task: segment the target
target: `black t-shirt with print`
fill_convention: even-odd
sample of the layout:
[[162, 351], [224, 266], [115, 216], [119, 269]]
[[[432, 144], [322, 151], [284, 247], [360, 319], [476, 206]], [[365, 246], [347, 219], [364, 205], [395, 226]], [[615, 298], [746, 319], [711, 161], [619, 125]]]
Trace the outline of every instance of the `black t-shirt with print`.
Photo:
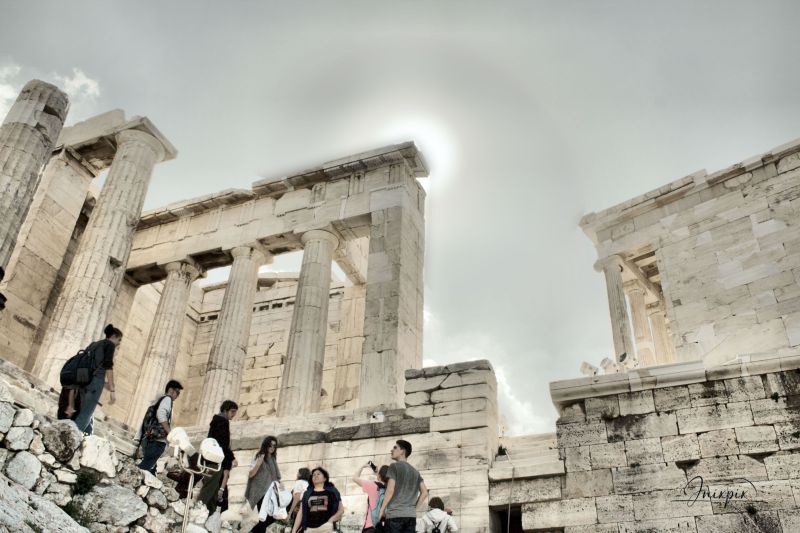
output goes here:
[[328, 489], [324, 489], [320, 491], [315, 490], [308, 496], [308, 513], [307, 528], [319, 527], [326, 523], [338, 510], [338, 505], [336, 505], [338, 500], [334, 492]]

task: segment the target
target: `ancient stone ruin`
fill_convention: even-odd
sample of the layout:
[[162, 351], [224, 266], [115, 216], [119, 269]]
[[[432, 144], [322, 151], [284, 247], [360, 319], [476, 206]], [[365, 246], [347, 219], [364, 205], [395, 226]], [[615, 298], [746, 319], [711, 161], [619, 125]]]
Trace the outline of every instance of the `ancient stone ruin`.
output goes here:
[[[280, 467], [288, 484], [299, 467], [324, 465], [344, 496], [343, 531], [360, 531], [367, 499], [349, 477], [368, 460], [386, 464], [393, 441], [403, 437], [415, 445], [410, 462], [420, 470], [432, 495], [442, 497], [464, 532], [545, 531], [574, 533], [664, 531], [800, 531], [800, 412], [797, 408], [800, 373], [800, 215], [800, 140], [712, 174], [700, 172], [583, 219], [581, 225], [596, 247], [607, 288], [613, 339], [602, 372], [587, 362], [586, 377], [552, 383], [550, 393], [559, 417], [555, 433], [508, 437], [498, 433], [497, 382], [488, 359], [422, 369], [424, 191], [416, 179], [428, 176], [423, 156], [411, 142], [353, 155], [286, 176], [142, 212], [144, 196], [162, 161], [177, 157], [177, 150], [150, 120], [115, 110], [62, 129], [68, 106], [66, 95], [51, 85], [32, 80], [25, 88], [0, 129], [0, 203], [10, 215], [0, 221], [0, 266], [7, 271], [0, 290], [8, 299], [0, 318], [0, 469], [0, 528], [22, 523], [30, 530], [81, 531], [81, 519], [94, 531], [173, 531], [183, 509], [166, 477], [140, 478], [132, 470], [132, 429], [169, 378], [179, 379], [187, 388], [176, 405], [175, 421], [199, 441], [222, 400], [235, 399], [242, 406], [231, 430], [239, 466], [231, 473], [231, 500], [242, 501], [249, 464], [264, 435], [278, 435]], [[56, 451], [47, 438], [56, 432], [71, 443], [69, 423], [54, 423], [58, 373], [65, 360], [98, 336], [109, 321], [126, 333], [115, 359], [117, 401], [97, 410], [95, 437], [75, 436], [68, 450]], [[239, 522], [193, 509], [191, 531], [238, 531]], [[298, 273], [259, 273], [275, 256], [302, 250], [302, 265]], [[202, 283], [206, 271], [229, 266], [226, 283]], [[124, 519], [103, 510], [99, 499], [124, 504]], [[96, 480], [84, 496], [76, 486], [78, 475]], [[346, 276], [335, 279], [333, 262]], [[92, 181], [107, 174], [100, 190]]]

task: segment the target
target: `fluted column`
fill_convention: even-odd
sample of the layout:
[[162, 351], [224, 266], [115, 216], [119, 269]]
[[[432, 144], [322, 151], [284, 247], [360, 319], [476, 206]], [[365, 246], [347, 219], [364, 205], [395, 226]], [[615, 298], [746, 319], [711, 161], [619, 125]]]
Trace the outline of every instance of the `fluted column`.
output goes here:
[[117, 134], [117, 151], [105, 183], [81, 240], [55, 307], [34, 371], [53, 386], [58, 385], [60, 369], [64, 361], [100, 335], [113, 307], [124, 275], [132, 244], [132, 238], [139, 220], [142, 207], [154, 166], [166, 155], [163, 145], [150, 134], [135, 130], [125, 130]]
[[646, 308], [644, 289], [638, 281], [633, 281], [624, 285], [627, 293], [630, 308], [636, 352], [640, 367], [648, 367], [656, 364], [653, 345], [653, 341], [650, 330]]
[[140, 423], [149, 404], [158, 393], [163, 392], [163, 388], [168, 380], [172, 379], [179, 350], [191, 285], [201, 275], [201, 270], [191, 261], [170, 262], [166, 267], [167, 275], [147, 342], [137, 384], [128, 416], [128, 424], [135, 427]]
[[62, 128], [69, 107], [68, 96], [55, 86], [38, 80], [31, 80], [25, 85], [0, 128], [0, 267], [7, 266], [23, 221], [33, 200], [42, 167], [48, 161]]
[[603, 272], [605, 276], [614, 347], [616, 361], [628, 364], [632, 362], [635, 352], [630, 332], [630, 323], [623, 286], [622, 273], [623, 265], [621, 259], [615, 255], [599, 261], [595, 265], [595, 269]]
[[674, 347], [672, 343], [668, 332], [663, 305], [660, 301], [659, 303], [647, 307], [648, 311], [654, 343], [655, 352], [655, 356], [657, 364], [666, 364], [675, 362], [675, 356]]
[[268, 255], [257, 247], [244, 246], [232, 249], [233, 261], [219, 316], [206, 371], [198, 412], [197, 424], [202, 425], [207, 423], [217, 411], [224, 400], [238, 400], [242, 371], [250, 333], [253, 303], [257, 289], [259, 267], [267, 262]]
[[338, 238], [330, 232], [321, 230], [312, 230], [303, 234], [301, 239], [304, 246], [304, 252], [289, 335], [286, 363], [284, 367], [277, 411], [278, 416], [287, 416], [314, 412], [319, 410], [322, 379], [331, 277], [331, 269], [333, 254], [339, 243]]

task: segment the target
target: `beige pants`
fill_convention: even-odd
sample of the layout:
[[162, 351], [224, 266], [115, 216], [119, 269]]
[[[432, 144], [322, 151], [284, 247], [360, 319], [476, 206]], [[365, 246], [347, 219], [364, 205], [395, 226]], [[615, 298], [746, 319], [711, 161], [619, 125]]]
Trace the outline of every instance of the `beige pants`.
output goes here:
[[316, 528], [308, 528], [303, 531], [306, 533], [320, 533], [329, 532], [333, 531], [333, 525], [329, 523]]

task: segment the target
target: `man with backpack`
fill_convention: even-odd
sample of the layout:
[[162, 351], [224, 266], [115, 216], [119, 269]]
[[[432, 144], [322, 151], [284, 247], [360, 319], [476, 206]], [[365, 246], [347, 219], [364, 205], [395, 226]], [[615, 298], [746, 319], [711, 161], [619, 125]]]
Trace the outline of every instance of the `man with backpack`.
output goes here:
[[422, 524], [421, 533], [445, 533], [458, 531], [458, 528], [453, 518], [445, 509], [443, 500], [438, 497], [432, 497], [429, 503], [429, 510], [423, 516], [421, 520]]
[[427, 488], [422, 477], [416, 469], [407, 462], [407, 458], [411, 455], [412, 449], [411, 443], [402, 439], [397, 441], [391, 452], [391, 457], [395, 462], [388, 469], [386, 491], [379, 517], [385, 519], [384, 532], [389, 533], [416, 533], [416, 510], [420, 502], [426, 501], [428, 492]]
[[183, 388], [177, 380], [170, 380], [166, 385], [164, 395], [160, 395], [148, 408], [136, 437], [141, 442], [143, 457], [137, 468], [156, 474], [156, 464], [166, 448], [167, 444], [166, 437], [171, 429], [171, 423], [173, 403], [178, 397]]
[[353, 476], [352, 480], [361, 487], [363, 492], [367, 494], [368, 498], [366, 516], [363, 526], [362, 533], [380, 533], [384, 531], [382, 523], [379, 519], [379, 514], [383, 503], [387, 479], [388, 465], [382, 465], [379, 470], [370, 460], [365, 466], [369, 466], [376, 473], [379, 480], [375, 481], [367, 479], [362, 479], [360, 476], [364, 466], [360, 467]]

